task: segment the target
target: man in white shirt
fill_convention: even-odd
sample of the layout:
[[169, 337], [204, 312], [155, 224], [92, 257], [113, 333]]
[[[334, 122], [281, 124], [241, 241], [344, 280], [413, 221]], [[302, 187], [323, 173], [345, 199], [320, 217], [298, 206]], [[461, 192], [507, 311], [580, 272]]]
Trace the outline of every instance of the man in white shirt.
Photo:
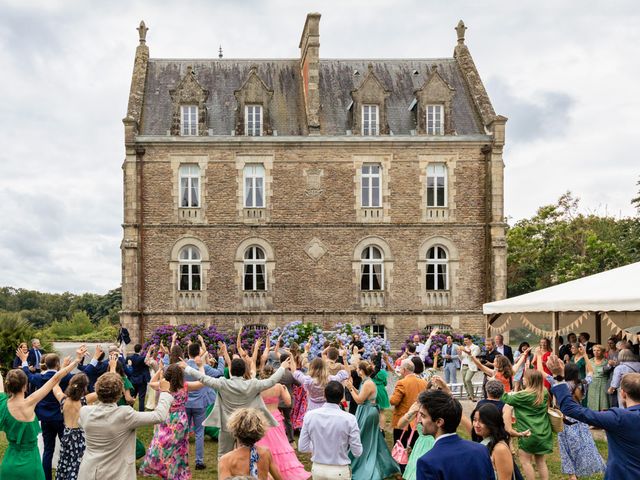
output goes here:
[[355, 457], [359, 457], [363, 451], [360, 437], [360, 433], [355, 416], [341, 410], [339, 406], [344, 396], [344, 387], [338, 381], [332, 381], [327, 384], [324, 391], [326, 402], [322, 407], [306, 413], [298, 444], [299, 452], [312, 452], [312, 480], [351, 479], [349, 452]]
[[481, 352], [479, 347], [473, 344], [471, 335], [465, 334], [463, 341], [464, 345], [460, 350], [459, 354], [461, 361], [461, 372], [462, 378], [469, 400], [476, 401], [474, 393], [473, 383], [472, 380], [474, 375], [479, 369], [471, 357], [477, 357]]
[[425, 346], [425, 344], [421, 342], [421, 339], [419, 334], [415, 334], [417, 335], [414, 335], [412, 340], [416, 347], [416, 354], [419, 355], [421, 354]]

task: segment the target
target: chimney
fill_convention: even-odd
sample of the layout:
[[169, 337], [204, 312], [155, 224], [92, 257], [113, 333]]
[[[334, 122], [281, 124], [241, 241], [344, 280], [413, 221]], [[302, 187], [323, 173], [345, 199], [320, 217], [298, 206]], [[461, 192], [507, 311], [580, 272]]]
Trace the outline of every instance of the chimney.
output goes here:
[[301, 54], [300, 63], [303, 85], [307, 122], [309, 135], [320, 135], [319, 111], [320, 109], [319, 88], [319, 23], [321, 15], [318, 13], [309, 13], [306, 19], [299, 46]]
[[125, 127], [125, 144], [132, 144], [138, 132], [142, 109], [149, 56], [149, 48], [146, 44], [146, 36], [148, 29], [143, 21], [141, 21], [137, 30], [139, 34], [139, 44], [136, 50], [128, 103], [127, 115], [123, 120]]

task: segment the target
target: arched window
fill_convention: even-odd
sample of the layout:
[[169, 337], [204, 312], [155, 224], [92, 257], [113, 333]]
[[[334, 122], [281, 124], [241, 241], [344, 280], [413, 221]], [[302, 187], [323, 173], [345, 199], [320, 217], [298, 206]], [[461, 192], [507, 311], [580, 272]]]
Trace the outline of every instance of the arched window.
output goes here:
[[375, 246], [368, 246], [363, 251], [361, 257], [361, 290], [371, 291], [374, 290], [383, 290], [384, 282], [383, 254], [379, 248]]
[[430, 248], [427, 252], [426, 286], [426, 290], [448, 290], [449, 286], [448, 263], [447, 251], [441, 246], [437, 245]]
[[201, 257], [199, 249], [192, 245], [187, 245], [180, 250], [179, 257], [179, 290], [186, 291], [201, 290]]
[[200, 169], [198, 165], [181, 165], [179, 170], [180, 182], [180, 207], [185, 208], [196, 208], [200, 206], [199, 196], [199, 191]]
[[257, 246], [251, 246], [245, 251], [244, 258], [244, 278], [243, 280], [244, 290], [255, 291], [262, 291], [266, 290], [267, 283], [266, 268], [266, 258], [264, 250]]

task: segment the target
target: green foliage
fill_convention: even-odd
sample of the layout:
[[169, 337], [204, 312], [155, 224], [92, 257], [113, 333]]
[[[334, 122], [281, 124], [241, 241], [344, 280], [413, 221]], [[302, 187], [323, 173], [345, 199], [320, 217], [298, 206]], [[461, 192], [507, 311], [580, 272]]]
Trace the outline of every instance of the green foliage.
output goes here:
[[[636, 197], [635, 197], [631, 200], [631, 204], [636, 208], [638, 214], [640, 215], [640, 190], [639, 190]], [[640, 180], [637, 180], [639, 181], [635, 184], [639, 187], [640, 187]]]
[[57, 340], [62, 340], [69, 339], [74, 336], [87, 334], [93, 332], [95, 328], [86, 312], [76, 311], [69, 320], [54, 321], [46, 330], [48, 336]]
[[578, 214], [579, 201], [567, 191], [555, 205], [542, 206], [532, 218], [519, 221], [507, 231], [508, 257], [508, 296], [514, 296], [624, 265], [640, 260], [640, 219], [634, 218], [618, 219], [593, 215]]
[[18, 313], [0, 313], [0, 363], [4, 366], [10, 368], [15, 357], [15, 353], [17, 348], [21, 342], [27, 342], [30, 348], [30, 341], [35, 335], [35, 331], [29, 322]]

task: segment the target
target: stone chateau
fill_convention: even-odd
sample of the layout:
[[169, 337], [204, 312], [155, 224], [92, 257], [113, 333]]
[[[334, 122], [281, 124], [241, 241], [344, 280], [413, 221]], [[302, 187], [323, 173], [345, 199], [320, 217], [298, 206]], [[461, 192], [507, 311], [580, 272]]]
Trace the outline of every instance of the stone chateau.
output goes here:
[[456, 26], [457, 39], [452, 58], [416, 59], [324, 59], [320, 57], [320, 13], [307, 15], [299, 44], [300, 58], [284, 59], [160, 59], [150, 58], [144, 22], [140, 26], [125, 126], [124, 215], [122, 250], [123, 323], [136, 341], [161, 324], [201, 323], [217, 325], [219, 331], [261, 325], [272, 327], [297, 319], [315, 322], [328, 331], [338, 322], [361, 324], [398, 346], [411, 331], [438, 326], [479, 333], [485, 330], [482, 303], [506, 297], [506, 251], [503, 209], [503, 152], [506, 118], [495, 113], [467, 47], [463, 21]]

